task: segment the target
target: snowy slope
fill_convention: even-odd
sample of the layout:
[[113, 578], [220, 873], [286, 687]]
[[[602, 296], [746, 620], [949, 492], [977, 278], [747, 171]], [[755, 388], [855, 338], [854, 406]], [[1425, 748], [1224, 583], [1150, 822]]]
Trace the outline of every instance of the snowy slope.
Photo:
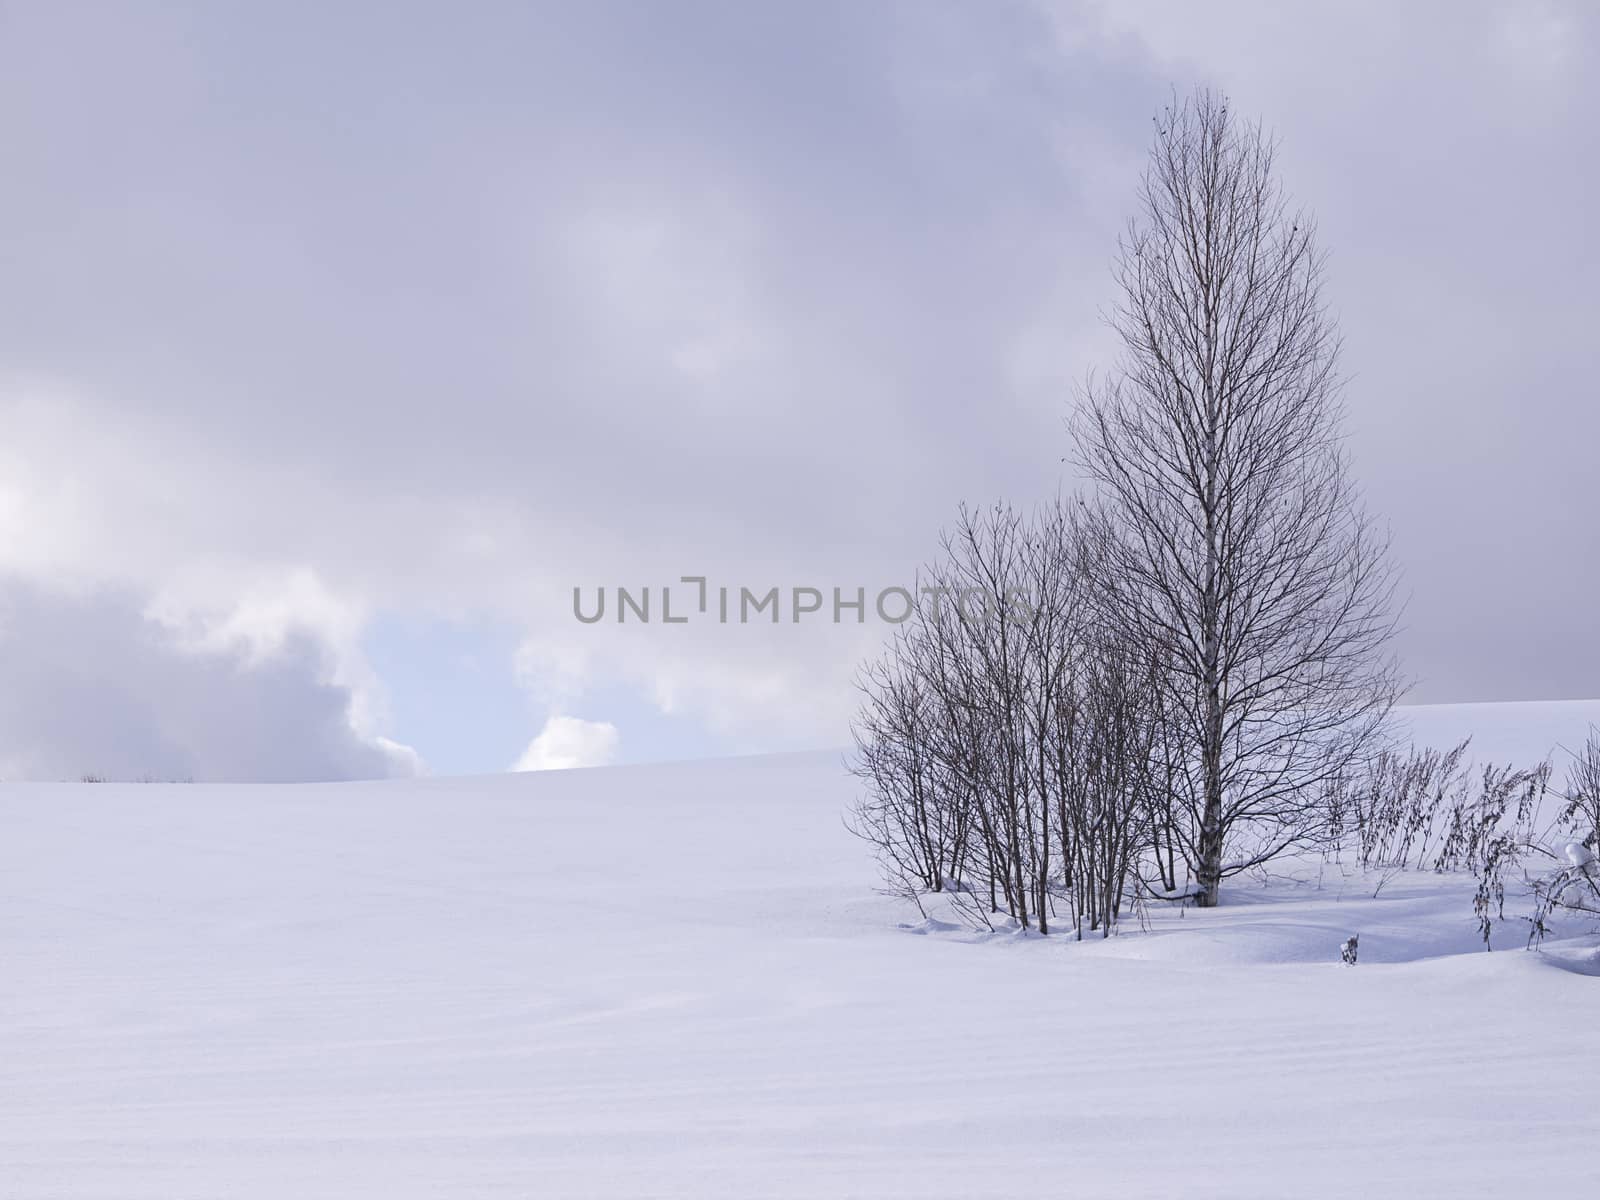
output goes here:
[[[1591, 962], [1590, 941], [1547, 955], [1477, 951], [1467, 881], [1406, 877], [1373, 898], [1363, 878], [1239, 883], [1219, 910], [1159, 916], [1152, 931], [1100, 943], [912, 932], [916, 914], [875, 893], [871, 860], [839, 820], [854, 787], [832, 754], [473, 779], [321, 786], [3, 785], [0, 793], [0, 1194], [5, 1200], [646, 1196], [837, 1197], [1554, 1195], [1591, 1183], [1600, 1116], [1600, 980], [1558, 965]], [[1442, 740], [1464, 731], [1535, 741], [1579, 740], [1600, 703], [1529, 716], [1522, 706], [1462, 706], [1413, 714]], [[1362, 965], [1339, 966], [1337, 942], [1360, 931]]]
[[1590, 726], [1600, 727], [1600, 700], [1513, 702], [1493, 704], [1447, 704], [1405, 707], [1398, 710], [1400, 727], [1407, 729], [1415, 743], [1445, 748], [1470, 735], [1472, 756], [1480, 761], [1513, 762], [1523, 766], [1549, 758], [1561, 773], [1573, 752], [1581, 751]]

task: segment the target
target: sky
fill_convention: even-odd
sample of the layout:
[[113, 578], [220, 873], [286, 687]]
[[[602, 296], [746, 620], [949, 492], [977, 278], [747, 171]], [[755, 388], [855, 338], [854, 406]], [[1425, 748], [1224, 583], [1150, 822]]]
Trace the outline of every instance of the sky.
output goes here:
[[[1113, 297], [1109, 267], [1160, 108], [1176, 89], [1216, 86], [1278, 136], [1284, 186], [1317, 216], [1344, 343], [1348, 442], [1367, 503], [1389, 522], [1409, 598], [1398, 646], [1421, 701], [1600, 697], [1600, 528], [1593, 460], [1600, 441], [1600, 248], [1591, 213], [1600, 177], [1600, 21], [1585, 4], [707, 3], [132, 5], [2, 2], [0, 24], [0, 778], [320, 779], [487, 772], [844, 745], [855, 665], [891, 628], [870, 611], [881, 589], [910, 585], [961, 502], [1027, 504], [1076, 489], [1063, 422], [1077, 385], [1116, 353], [1101, 316]], [[781, 621], [715, 621], [717, 588], [781, 589]], [[615, 622], [615, 588], [652, 589], [654, 621]], [[832, 589], [865, 590], [867, 620], [831, 620]], [[795, 587], [823, 595], [822, 615], [791, 619]], [[575, 619], [574, 588], [585, 607], [610, 594], [605, 621]]]

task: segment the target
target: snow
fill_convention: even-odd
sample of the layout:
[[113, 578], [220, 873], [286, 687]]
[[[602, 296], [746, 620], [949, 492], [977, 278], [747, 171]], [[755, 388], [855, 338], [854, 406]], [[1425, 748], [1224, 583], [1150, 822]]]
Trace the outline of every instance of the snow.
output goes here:
[[1511, 702], [1491, 704], [1447, 704], [1405, 707], [1399, 710], [1400, 725], [1419, 744], [1445, 749], [1470, 735], [1472, 739], [1471, 756], [1478, 761], [1527, 765], [1549, 758], [1561, 775], [1574, 752], [1582, 749], [1590, 726], [1600, 727], [1600, 700]]
[[[1465, 877], [1363, 876], [1337, 864], [1304, 863], [1234, 881], [1218, 910], [1153, 905], [1149, 928], [1102, 941], [970, 932], [936, 906], [927, 914], [876, 893], [871, 858], [840, 821], [855, 786], [832, 753], [484, 778], [293, 786], [4, 784], [0, 800], [0, 1195], [25, 1199], [548, 1197], [1486, 1196], [1553, 1194], [1589, 1184], [1600, 1102], [1588, 1068], [1600, 1050], [1600, 939], [1567, 938], [1539, 953], [1481, 952]], [[1503, 744], [1578, 742], [1600, 704], [1528, 712], [1524, 706], [1459, 706], [1411, 714], [1443, 740], [1470, 732]], [[1338, 946], [1359, 934], [1360, 965], [1342, 966]]]

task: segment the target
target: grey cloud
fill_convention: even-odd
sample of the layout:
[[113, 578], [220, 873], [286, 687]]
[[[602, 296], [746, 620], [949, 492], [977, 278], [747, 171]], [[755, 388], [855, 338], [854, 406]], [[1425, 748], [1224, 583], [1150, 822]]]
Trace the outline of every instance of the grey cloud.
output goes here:
[[277, 651], [260, 657], [239, 647], [202, 649], [185, 646], [173, 630], [144, 617], [128, 595], [107, 593], [79, 596], [50, 592], [12, 581], [0, 593], [0, 777], [73, 780], [90, 773], [114, 780], [299, 781], [377, 778], [414, 773], [416, 761], [402, 750], [359, 737], [350, 726], [350, 691], [325, 681], [328, 667], [320, 647], [308, 636], [290, 636]]

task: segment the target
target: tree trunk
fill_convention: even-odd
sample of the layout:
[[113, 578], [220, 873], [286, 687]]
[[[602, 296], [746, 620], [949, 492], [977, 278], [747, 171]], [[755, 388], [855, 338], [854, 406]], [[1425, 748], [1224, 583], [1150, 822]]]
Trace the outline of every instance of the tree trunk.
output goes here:
[[1206, 733], [1203, 749], [1204, 805], [1198, 846], [1196, 878], [1202, 889], [1198, 899], [1198, 907], [1216, 907], [1223, 865], [1224, 841], [1222, 779], [1222, 739], [1223, 725], [1222, 708], [1218, 691], [1214, 686], [1208, 690]]

